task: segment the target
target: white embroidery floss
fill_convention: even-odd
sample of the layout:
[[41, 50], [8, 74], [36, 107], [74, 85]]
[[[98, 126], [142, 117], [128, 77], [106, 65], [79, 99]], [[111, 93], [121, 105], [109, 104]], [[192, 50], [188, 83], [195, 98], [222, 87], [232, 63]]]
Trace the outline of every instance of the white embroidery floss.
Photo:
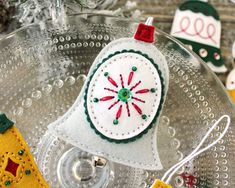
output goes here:
[[[231, 120], [230, 116], [226, 115], [224, 115], [220, 117], [207, 132], [201, 141], [195, 149], [186, 157], [178, 163], [171, 167], [164, 175], [161, 179], [161, 181], [166, 183], [168, 185], [173, 175], [184, 165], [192, 159], [204, 152], [216, 144], [224, 137], [227, 132], [230, 125]], [[208, 137], [211, 133], [218, 125], [225, 117], [227, 120], [224, 130], [217, 139], [210, 144], [205, 147], [201, 149], [200, 149]], [[155, 182], [152, 186], [152, 188], [156, 188], [159, 186], [156, 186]]]

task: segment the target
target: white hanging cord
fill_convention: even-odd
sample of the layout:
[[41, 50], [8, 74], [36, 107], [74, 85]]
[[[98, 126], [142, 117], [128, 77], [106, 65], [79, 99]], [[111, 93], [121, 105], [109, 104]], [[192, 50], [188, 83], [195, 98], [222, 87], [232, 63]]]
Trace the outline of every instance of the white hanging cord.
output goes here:
[[148, 17], [145, 23], [145, 25], [153, 26], [152, 25], [153, 21], [153, 17]]
[[[170, 168], [164, 175], [162, 178], [162, 182], [163, 181], [168, 184], [169, 184], [170, 181], [172, 177], [182, 166], [195, 157], [203, 152], [207, 150], [216, 144], [223, 138], [227, 131], [229, 127], [231, 120], [229, 116], [228, 115], [224, 115], [220, 117], [208, 131], [199, 144], [188, 156], [178, 163]], [[200, 150], [199, 150], [200, 148], [203, 144], [210, 134], [215, 128], [224, 118], [227, 118], [227, 122], [224, 130], [216, 140], [204, 148]], [[168, 178], [165, 182], [165, 180], [167, 176], [168, 176]], [[168, 175], [169, 174], [169, 177]]]

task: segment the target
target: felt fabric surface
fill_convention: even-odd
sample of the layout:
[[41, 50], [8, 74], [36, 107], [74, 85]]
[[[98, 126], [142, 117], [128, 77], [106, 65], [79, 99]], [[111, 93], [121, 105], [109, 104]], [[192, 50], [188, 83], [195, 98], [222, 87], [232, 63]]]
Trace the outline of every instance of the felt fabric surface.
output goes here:
[[154, 184], [150, 187], [152, 188], [171, 188], [173, 187], [165, 183], [158, 179], [156, 180], [155, 180]]
[[[226, 88], [233, 102], [235, 103], [235, 68], [233, 68], [233, 69], [228, 75], [226, 82]], [[235, 43], [234, 41], [232, 48], [232, 53], [234, 61], [235, 63]]]
[[223, 73], [227, 71], [227, 69], [222, 58], [220, 47], [221, 39], [221, 23], [217, 11], [209, 3], [200, 1], [190, 0], [179, 6], [175, 13], [174, 19], [171, 30], [171, 35], [177, 38], [187, 46], [201, 57], [214, 72], [219, 73]]
[[[101, 156], [115, 162], [134, 167], [153, 170], [159, 170], [163, 168], [157, 152], [157, 125], [162, 107], [159, 102], [161, 99], [164, 101], [168, 86], [169, 78], [168, 66], [164, 57], [153, 44], [138, 41], [131, 38], [122, 38], [114, 41], [107, 45], [100, 53], [95, 60], [89, 72], [87, 80], [79, 96], [73, 105], [66, 114], [48, 127], [52, 133], [70, 143], [90, 153]], [[113, 90], [117, 89], [122, 90], [122, 82], [119, 73], [123, 74], [123, 81], [127, 85], [129, 74], [134, 64], [139, 73], [135, 72], [132, 80], [135, 84], [141, 77], [144, 84], [149, 78], [150, 82], [145, 84], [146, 88], [139, 87], [139, 90], [144, 89], [151, 89], [153, 86], [156, 90], [156, 93], [147, 92], [143, 100], [150, 100], [150, 103], [143, 104], [137, 103], [141, 108], [142, 112], [146, 112], [150, 121], [142, 119], [138, 111], [132, 105], [130, 112], [134, 117], [130, 120], [135, 122], [130, 125], [126, 124], [128, 116], [126, 109], [123, 108], [123, 113], [119, 120], [119, 124], [114, 125], [113, 120], [116, 116], [120, 106], [117, 106], [114, 111], [110, 112], [106, 109], [112, 104], [100, 100], [105, 92], [102, 87], [106, 87], [106, 83]], [[88, 104], [90, 110], [95, 108], [97, 118], [103, 125], [103, 127], [107, 126], [106, 130], [113, 131], [117, 131], [114, 133], [127, 133], [125, 136], [118, 134], [118, 136], [112, 136], [100, 130], [93, 116], [92, 124], [96, 124], [94, 129], [88, 120], [90, 115], [85, 113], [86, 103]], [[109, 63], [115, 62], [112, 56], [99, 70], [98, 65], [112, 54], [125, 50], [125, 54], [114, 56], [119, 63], [114, 65], [113, 70]], [[149, 60], [137, 53], [127, 53], [128, 51], [138, 51], [148, 56], [158, 68], [163, 79], [161, 84], [159, 73], [149, 61]], [[136, 124], [143, 124], [143, 128], [136, 134], [128, 135], [129, 131], [135, 129]], [[117, 143], [111, 139], [120, 140], [131, 139], [126, 142]], [[114, 80], [120, 87], [115, 89], [115, 84], [111, 84]], [[122, 58], [127, 58], [126, 65], [124, 69], [124, 63]], [[159, 93], [159, 97], [154, 95], [163, 89], [165, 91]], [[99, 102], [93, 103], [96, 96]], [[150, 123], [156, 114], [155, 122]], [[138, 138], [132, 140], [135, 136], [141, 134]], [[108, 80], [108, 76], [112, 77], [112, 81]], [[101, 136], [104, 135], [110, 139], [107, 139]], [[153, 102], [158, 108], [152, 106]], [[89, 88], [89, 82], [91, 82], [91, 88]], [[148, 70], [152, 69], [151, 75]], [[149, 111], [152, 107], [154, 112]], [[132, 58], [139, 58], [139, 60], [135, 60]], [[108, 71], [108, 75], [103, 75]], [[95, 93], [91, 95], [93, 89]], [[86, 94], [90, 98], [86, 99]], [[159, 108], [159, 114], [156, 113]], [[92, 79], [93, 74], [96, 76]], [[120, 125], [120, 130], [117, 129]]]
[[0, 134], [0, 144], [1, 142], [0, 153], [1, 157], [0, 158], [0, 187], [28, 188], [48, 188], [48, 185], [41, 174], [27, 145], [24, 139], [19, 131], [15, 126], [10, 126], [5, 132]]
[[[162, 90], [163, 85], [157, 69], [150, 61], [139, 52], [133, 51], [121, 51], [116, 54], [114, 54], [98, 67], [92, 77], [87, 87], [87, 93], [85, 98], [86, 102], [87, 115], [95, 128], [102, 136], [119, 141], [123, 140], [128, 141], [128, 139], [135, 137], [136, 138], [145, 130], [146, 130], [154, 119], [157, 111], [162, 102]], [[92, 99], [100, 100], [95, 102]], [[110, 74], [107, 76], [103, 75], [105, 74]]]
[[[200, 13], [206, 16], [210, 16], [217, 20], [220, 20], [219, 15], [212, 6], [208, 6], [208, 4], [204, 2], [208, 2], [207, 1], [197, 0], [190, 0], [192, 1], [187, 1], [178, 8], [182, 11], [187, 10], [189, 10], [195, 13]], [[199, 7], [201, 8], [198, 8]]]

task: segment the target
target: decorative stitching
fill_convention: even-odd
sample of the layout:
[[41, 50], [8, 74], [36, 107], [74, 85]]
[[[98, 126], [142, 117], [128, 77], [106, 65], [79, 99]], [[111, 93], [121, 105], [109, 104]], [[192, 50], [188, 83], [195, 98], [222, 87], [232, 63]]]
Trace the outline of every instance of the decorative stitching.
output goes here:
[[[13, 132], [11, 133], [13, 133], [20, 144], [23, 150], [24, 149], [26, 151], [26, 148], [22, 145], [25, 145], [22, 143], [22, 139], [20, 139], [15, 131], [15, 129], [10, 130]], [[32, 161], [31, 161], [29, 156], [27, 152], [26, 152], [25, 153], [26, 157], [33, 172], [35, 172], [36, 171], [33, 166]], [[41, 182], [41, 178], [39, 177], [38, 173], [34, 173], [34, 174], [36, 177], [39, 184], [41, 184], [42, 187], [44, 187], [43, 184], [43, 182]]]
[[[118, 143], [116, 144], [132, 142], [141, 137], [148, 132], [148, 130], [152, 128], [158, 117], [162, 109], [162, 106], [165, 94], [164, 91], [164, 79], [163, 79], [161, 71], [159, 69], [157, 64], [155, 64], [154, 60], [146, 55], [148, 54], [143, 54], [142, 52], [133, 50], [134, 49], [132, 49], [128, 50], [116, 51], [115, 53], [111, 54], [106, 58], [103, 59], [101, 63], [97, 65], [90, 77], [86, 85], [86, 87], [84, 97], [84, 104], [85, 112], [87, 119], [87, 120], [90, 125], [90, 126], [95, 132], [97, 134], [102, 138], [107, 140], [111, 142]], [[107, 137], [97, 130], [92, 121], [90, 118], [87, 106], [88, 97], [87, 95], [90, 84], [91, 81], [94, 75], [101, 65], [114, 56], [123, 53], [135, 53], [140, 55], [144, 57], [149, 60], [156, 69], [159, 75], [160, 80], [162, 87], [161, 96], [162, 96], [160, 100], [159, 106], [155, 115], [155, 116], [152, 121], [145, 130], [144, 130], [140, 133], [137, 135], [130, 138], [119, 140]], [[142, 102], [145, 102], [140, 99], [135, 97], [132, 98], [136, 100]], [[129, 107], [128, 103], [126, 103], [127, 111], [128, 113], [129, 111]], [[134, 87], [137, 87], [140, 83], [139, 81], [138, 83], [134, 85], [131, 89]], [[117, 85], [112, 83], [113, 85], [117, 87]], [[113, 82], [117, 83], [113, 80], [112, 78]], [[129, 112], [128, 114], [128, 116], [130, 116]]]
[[[0, 176], [1, 178], [1, 175], [3, 180], [5, 176], [6, 178], [7, 176], [8, 180], [12, 180], [11, 182], [17, 183], [22, 179], [23, 175], [22, 171], [25, 169], [25, 162], [22, 158], [18, 156], [13, 153], [6, 152], [5, 154], [1, 156], [2, 160], [0, 163], [0, 169], [4, 168], [3, 167], [3, 165], [7, 159], [11, 156], [22, 163], [18, 164], [21, 165], [18, 167], [22, 166], [20, 176], [16, 176], [13, 180], [10, 176], [8, 176], [5, 174], [3, 173], [6, 171], [1, 171]], [[5, 181], [2, 180], [4, 184]]]
[[[121, 158], [111, 154], [108, 154], [108, 153], [95, 150], [93, 151], [97, 154], [96, 155], [104, 156], [108, 156], [108, 157], [113, 159], [116, 160], [120, 161], [120, 160], [125, 162], [126, 163], [133, 164], [137, 164], [141, 166], [153, 167], [157, 166], [154, 164], [151, 165], [143, 162], [139, 162], [131, 161], [127, 159]], [[72, 138], [71, 138], [67, 135], [66, 135], [57, 128], [57, 129], [54, 130], [57, 131], [58, 135], [59, 136], [71, 142], [71, 143], [75, 143], [80, 145], [85, 148], [89, 149], [90, 147]], [[158, 161], [155, 157], [155, 156], [154, 154], [154, 159], [157, 165], [158, 162]], [[153, 148], [152, 146], [152, 150], [153, 154], [155, 153]], [[152, 137], [153, 139], [153, 136]]]
[[[118, 75], [115, 75], [120, 77], [120, 80], [122, 88], [120, 91], [120, 84], [119, 87], [118, 98], [123, 102], [129, 102], [129, 98], [131, 100], [133, 96], [134, 92], [131, 94], [130, 90], [127, 88], [130, 87], [124, 84], [122, 73]], [[92, 117], [95, 119], [97, 127], [98, 125], [100, 129], [102, 129], [107, 133], [112, 137], [114, 135], [116, 136], [120, 135], [124, 136], [125, 135], [130, 135], [130, 132], [120, 134], [118, 133], [114, 134], [106, 129], [104, 130], [104, 127], [100, 125], [101, 124], [97, 121], [97, 117]], [[139, 59], [139, 57], [133, 57], [133, 55], [129, 54], [123, 57], [119, 57], [112, 59], [113, 60], [107, 63], [109, 65], [110, 65], [116, 61], [117, 59], [121, 60], [123, 58], [127, 58], [128, 56], [131, 58], [135, 59]], [[97, 98], [93, 98], [94, 94], [93, 95], [94, 89], [92, 88], [90, 88], [91, 92], [89, 96], [91, 96], [88, 98], [92, 98], [94, 99], [93, 100], [96, 104], [99, 100]], [[147, 66], [152, 73], [153, 75], [155, 74], [152, 70], [153, 67], [149, 66], [151, 67], [148, 66], [149, 64], [145, 62], [144, 63], [143, 56], [140, 60], [140, 64], [141, 62], [143, 63]], [[142, 89], [138, 91], [136, 92], [140, 94], [148, 93], [150, 90], [148, 89]], [[126, 111], [129, 117], [130, 117], [130, 113], [129, 106], [130, 105], [126, 104]], [[139, 113], [140, 114], [142, 119], [146, 121], [147, 117], [145, 114]], [[104, 69], [102, 69], [99, 71], [104, 72], [104, 76], [106, 77], [110, 74], [109, 73], [104, 71]], [[118, 120], [118, 118], [117, 118], [113, 120], [113, 124], [116, 125], [119, 123]], [[109, 107], [109, 110], [116, 104], [120, 101], [119, 100], [115, 102]], [[134, 133], [137, 132], [135, 131], [140, 129], [140, 127], [137, 127], [137, 128], [131, 131], [131, 133]], [[133, 66], [132, 69], [133, 71], [137, 71], [137, 67]], [[136, 112], [140, 111], [138, 107], [134, 103], [134, 108], [139, 110]], [[95, 87], [96, 85], [96, 83], [92, 83], [91, 86], [91, 87]], [[97, 75], [102, 78], [101, 73], [98, 72]], [[125, 97], [123, 99], [122, 93], [126, 93]], [[137, 99], [138, 102], [146, 102], [139, 99]], [[158, 79], [154, 76], [153, 79], [157, 80]], [[94, 111], [93, 109], [91, 113], [94, 115]], [[93, 107], [97, 105], [92, 105], [91, 108], [95, 108]], [[106, 64], [102, 67], [107, 67], [107, 65]], [[95, 78], [95, 80], [97, 83], [97, 79], [99, 78]], [[143, 127], [146, 125], [142, 124], [142, 128]], [[88, 100], [90, 101], [91, 104], [92, 102], [92, 100]], [[111, 101], [114, 98], [110, 98]], [[153, 105], [154, 108], [157, 105]], [[140, 83], [141, 82], [138, 82], [138, 86]], [[154, 89], [154, 92], [150, 92], [153, 93], [156, 91]], [[108, 97], [106, 95], [105, 99]], [[100, 100], [100, 101], [104, 101], [105, 100]], [[134, 97], [135, 99], [133, 100], [136, 100], [136, 98]], [[99, 89], [100, 87], [96, 88]], [[155, 69], [154, 69], [155, 71], [157, 70]], [[155, 83], [156, 85], [158, 84], [156, 83]], [[156, 97], [158, 96], [156, 95], [155, 95]], [[156, 100], [153, 101], [156, 102]], [[153, 110], [150, 111], [153, 112]], [[152, 90], [153, 88], [150, 89]]]
[[[18, 159], [23, 162], [24, 165], [23, 166], [24, 168], [22, 170], [21, 175], [20, 173], [21, 178], [16, 178], [19, 180], [17, 180], [13, 179], [4, 174], [1, 180], [3, 181], [1, 182], [0, 183], [4, 184], [6, 179], [7, 180], [11, 180], [11, 182], [16, 183], [18, 183], [20, 179], [22, 179], [23, 175], [23, 171], [25, 167], [25, 163], [18, 155], [17, 157], [14, 153], [10, 154], [15, 157], [14, 158]], [[27, 152], [25, 152], [24, 156], [25, 154], [26, 158], [28, 163], [29, 163], [30, 167], [34, 173], [34, 175], [36, 178], [38, 182], [41, 186], [42, 187], [46, 187], [43, 184], [43, 183], [38, 173], [35, 173], [36, 170], [35, 169], [33, 166], [32, 161], [31, 161], [29, 156]], [[20, 145], [22, 149], [26, 151], [26, 148], [24, 147], [24, 143], [23, 143], [21, 138], [18, 137], [21, 136], [17, 134], [16, 131], [17, 128], [16, 127], [12, 127], [12, 128], [8, 130], [11, 131], [11, 132], [15, 137]], [[1, 169], [3, 167], [1, 166], [0, 166]], [[8, 154], [8, 152], [5, 153]], [[7, 179], [6, 178], [7, 176]]]
[[[74, 108], [70, 109], [66, 117], [62, 118], [53, 126], [55, 128], [51, 129], [51, 130], [57, 133], [57, 135], [63, 138], [68, 141], [68, 142], [73, 143], [76, 145], [80, 145], [82, 147], [88, 149], [86, 150], [94, 151], [95, 154], [108, 157], [109, 158], [118, 161], [122, 161], [129, 164], [142, 166], [147, 167], [156, 167], [156, 163], [157, 165], [159, 161], [157, 160], [158, 156], [155, 155], [157, 155], [154, 148], [153, 147], [153, 141], [154, 133], [152, 133], [152, 138], [151, 136], [152, 142], [152, 153], [154, 157], [155, 164], [152, 164], [152, 165], [142, 162], [137, 162], [128, 160], [124, 158], [117, 157], [111, 154], [104, 152], [98, 151], [95, 149], [81, 142], [70, 137], [66, 133], [64, 129], [62, 130], [60, 130], [60, 125], [64, 125], [62, 124], [67, 120], [69, 115], [71, 115], [80, 104], [81, 100], [83, 97], [81, 96], [77, 101], [74, 106]], [[105, 56], [105, 54], [107, 54], [110, 49], [117, 45], [117, 43], [121, 43], [120, 41], [116, 41], [111, 44], [110, 45], [104, 53], [99, 55], [101, 56]], [[160, 54], [158, 50], [157, 50], [151, 46], [148, 47], [152, 49], [150, 50], [154, 50], [156, 54]], [[164, 66], [161, 66], [162, 69], [165, 73], [167, 70], [167, 66], [165, 66], [162, 64]], [[136, 43], [138, 42], [134, 40], [130, 40], [127, 42], [132, 43]], [[142, 44], [143, 46], [147, 46], [147, 44], [143, 43]], [[163, 61], [163, 60], [164, 59], [160, 58], [160, 62]]]

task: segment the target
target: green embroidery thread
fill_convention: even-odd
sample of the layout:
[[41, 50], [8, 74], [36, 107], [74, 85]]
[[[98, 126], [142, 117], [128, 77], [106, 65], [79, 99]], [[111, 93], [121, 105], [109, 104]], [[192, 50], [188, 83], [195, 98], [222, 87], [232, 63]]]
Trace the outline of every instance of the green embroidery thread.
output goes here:
[[[140, 138], [145, 134], [147, 133], [149, 129], [151, 129], [157, 120], [161, 112], [165, 96], [164, 87], [165, 89], [164, 83], [164, 79], [163, 79], [161, 71], [159, 69], [157, 64], [155, 64], [153, 59], [149, 57], [148, 56], [147, 54], [143, 54], [143, 53], [139, 51], [135, 51], [131, 49], [132, 50], [128, 50], [116, 51], [115, 53], [111, 54], [106, 58], [104, 58], [102, 62], [99, 64], [97, 66], [94, 70], [89, 79], [87, 82], [84, 97], [84, 104], [85, 112], [87, 120], [90, 125], [90, 126], [95, 132], [98, 135], [103, 139], [106, 139], [107, 141], [119, 144], [122, 143], [127, 143], [132, 142]], [[87, 98], [88, 89], [91, 81], [95, 73], [99, 68], [102, 64], [112, 57], [119, 54], [123, 54], [121, 53], [135, 53], [140, 55], [144, 57], [150, 61], [156, 69], [159, 75], [161, 83], [162, 88], [161, 95], [162, 96], [160, 101], [158, 109], [152, 121], [147, 128], [137, 135], [131, 138], [120, 140], [110, 138], [104, 135], [96, 129], [96, 128], [91, 120], [88, 112], [87, 103], [88, 99]]]

